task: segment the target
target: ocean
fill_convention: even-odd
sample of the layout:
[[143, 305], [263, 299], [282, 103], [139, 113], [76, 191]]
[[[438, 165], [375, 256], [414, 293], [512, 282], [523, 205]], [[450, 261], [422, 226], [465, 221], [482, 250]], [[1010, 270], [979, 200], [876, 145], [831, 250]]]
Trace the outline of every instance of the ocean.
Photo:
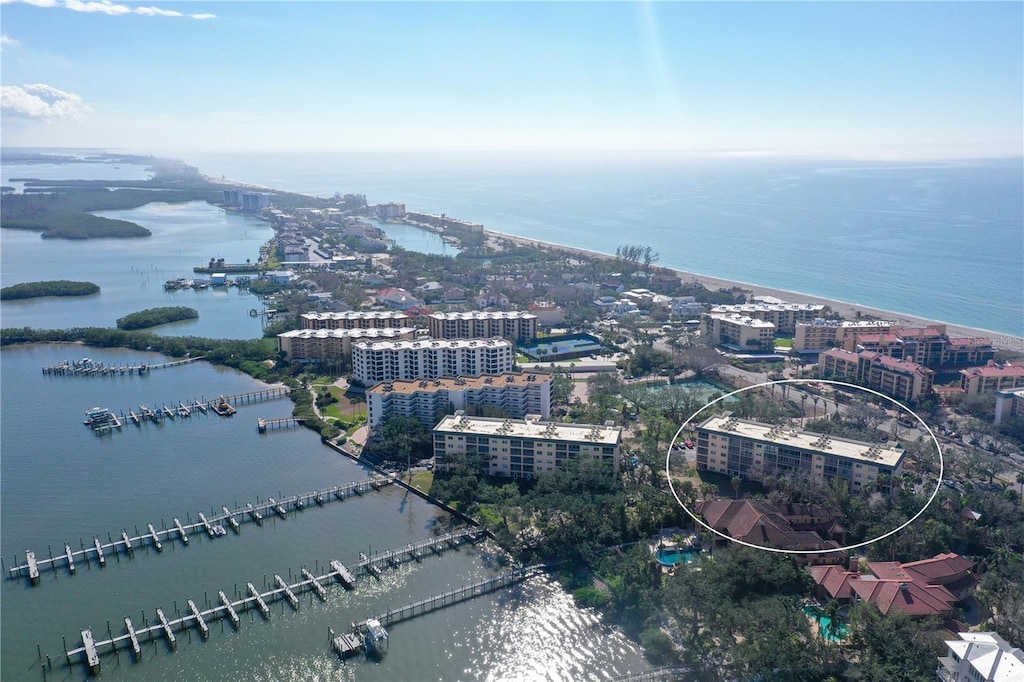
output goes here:
[[650, 245], [660, 256], [658, 264], [691, 272], [798, 292], [1016, 336], [1024, 336], [1024, 168], [1021, 159], [912, 163], [662, 157], [563, 156], [520, 153], [490, 154], [351, 154], [313, 152], [307, 153], [191, 154], [187, 160], [209, 175], [326, 197], [337, 193], [365, 193], [370, 203], [401, 201], [410, 209], [441, 213], [481, 223], [491, 230], [612, 254], [621, 245]]

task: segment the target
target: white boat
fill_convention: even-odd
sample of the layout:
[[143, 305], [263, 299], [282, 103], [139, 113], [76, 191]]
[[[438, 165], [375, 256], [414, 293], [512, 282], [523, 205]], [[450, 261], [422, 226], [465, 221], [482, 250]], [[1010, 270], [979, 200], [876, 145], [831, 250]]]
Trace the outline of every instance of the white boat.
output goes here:
[[386, 653], [388, 646], [388, 633], [377, 619], [367, 619], [365, 623], [364, 646], [368, 655]]

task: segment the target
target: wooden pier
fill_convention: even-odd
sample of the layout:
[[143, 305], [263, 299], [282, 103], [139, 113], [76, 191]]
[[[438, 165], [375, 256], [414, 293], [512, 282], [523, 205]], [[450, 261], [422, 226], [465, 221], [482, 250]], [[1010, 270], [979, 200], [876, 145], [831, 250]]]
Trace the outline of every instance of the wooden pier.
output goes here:
[[[505, 588], [539, 574], [547, 568], [547, 564], [537, 564], [506, 572], [494, 577], [478, 581], [395, 609], [391, 609], [376, 616], [376, 620], [386, 626], [405, 620], [491, 592]], [[365, 620], [356, 624], [357, 629], [365, 627]]]
[[[130, 554], [136, 545], [145, 546], [148, 541], [159, 552], [163, 552], [163, 542], [179, 538], [185, 547], [189, 544], [190, 535], [206, 533], [211, 539], [226, 534], [223, 523], [227, 523], [237, 533], [240, 529], [240, 519], [248, 518], [258, 525], [262, 525], [266, 513], [273, 512], [285, 519], [289, 509], [301, 509], [312, 501], [323, 499], [322, 505], [331, 500], [344, 500], [354, 495], [381, 489], [395, 482], [395, 477], [376, 476], [364, 480], [352, 482], [325, 489], [290, 496], [279, 500], [271, 498], [262, 503], [246, 503], [245, 507], [232, 509], [222, 505], [222, 513], [208, 516], [200, 512], [195, 522], [183, 523], [178, 516], [173, 518], [172, 527], [158, 530], [152, 523], [146, 524], [146, 532], [131, 535], [125, 530], [121, 530], [119, 538], [105, 543], [95, 536], [93, 546], [73, 551], [69, 543], [65, 543], [63, 555], [42, 560], [31, 550], [26, 551], [25, 563], [19, 565], [15, 556], [15, 566], [9, 570], [8, 577], [15, 578], [26, 575], [33, 584], [39, 583], [40, 568], [58, 569], [58, 564], [66, 565], [70, 573], [75, 573], [75, 558], [89, 560], [93, 554], [100, 565], [106, 565], [106, 553], [116, 554], [120, 550]], [[377, 557], [386, 555], [374, 555], [372, 561], [377, 564]]]
[[269, 430], [292, 428], [299, 426], [305, 422], [304, 418], [298, 417], [287, 417], [272, 419], [260, 418], [257, 420], [258, 432], [263, 433]]
[[[261, 591], [250, 581], [245, 584], [246, 592], [230, 600], [224, 591], [217, 591], [218, 600], [201, 610], [192, 598], [186, 601], [188, 611], [173, 619], [168, 619], [162, 608], [156, 608], [156, 622], [135, 628], [129, 619], [125, 618], [126, 633], [119, 635], [110, 634], [108, 639], [97, 641], [92, 636], [91, 630], [82, 632], [82, 646], [64, 652], [69, 665], [74, 657], [85, 656], [85, 662], [91, 670], [98, 671], [100, 663], [99, 652], [115, 652], [120, 648], [131, 648], [135, 655], [136, 660], [140, 660], [142, 640], [151, 642], [162, 636], [172, 651], [176, 648], [177, 640], [175, 631], [186, 631], [193, 623], [206, 638], [209, 634], [209, 623], [221, 618], [229, 619], [236, 629], [240, 626], [239, 611], [259, 610], [266, 619], [271, 615], [268, 602], [287, 599], [295, 610], [299, 607], [299, 594], [308, 591], [315, 592], [323, 598], [325, 587], [335, 581], [346, 584], [336, 568], [344, 565], [334, 559], [329, 562], [331, 570], [318, 577], [304, 567], [301, 572], [302, 579], [292, 583], [285, 581], [278, 573], [274, 575], [274, 586]], [[539, 572], [539, 566], [514, 571], [414, 603], [401, 609], [389, 610], [380, 620], [389, 624], [513, 584]], [[386, 556], [409, 556], [410, 547], [424, 547], [436, 544], [448, 546], [485, 537], [485, 532], [479, 528], [468, 528], [427, 539], [405, 547], [386, 551], [365, 560], [375, 562]]]
[[142, 363], [133, 365], [121, 364], [107, 364], [101, 361], [95, 361], [89, 358], [85, 358], [75, 361], [64, 361], [60, 363], [43, 367], [42, 374], [50, 376], [77, 377], [103, 377], [143, 375], [153, 370], [173, 367], [183, 365], [203, 359], [205, 355], [192, 358], [187, 358], [183, 360], [152, 364]]

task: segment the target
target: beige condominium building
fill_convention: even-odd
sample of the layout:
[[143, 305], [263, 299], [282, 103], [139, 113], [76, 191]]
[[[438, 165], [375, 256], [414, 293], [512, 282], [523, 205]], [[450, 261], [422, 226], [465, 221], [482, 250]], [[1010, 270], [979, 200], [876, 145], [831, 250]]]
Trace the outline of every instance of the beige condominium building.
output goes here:
[[789, 474], [805, 475], [812, 481], [823, 484], [837, 478], [847, 483], [854, 493], [885, 474], [895, 478], [902, 473], [904, 451], [898, 443], [882, 445], [799, 431], [787, 426], [770, 425], [734, 417], [729, 413], [708, 418], [697, 427], [697, 469], [764, 482], [765, 477]]
[[873, 332], [887, 332], [895, 326], [896, 322], [879, 320], [836, 320], [819, 318], [809, 322], [798, 322], [795, 327], [793, 347], [798, 352], [821, 352], [836, 347], [852, 350], [855, 336], [862, 333]]
[[449, 376], [497, 375], [512, 371], [515, 366], [514, 346], [510, 341], [500, 338], [484, 339], [426, 340], [382, 342], [360, 342], [352, 344], [352, 368], [354, 377], [369, 387], [383, 381], [430, 379]]
[[461, 312], [432, 313], [428, 318], [430, 337], [438, 339], [481, 338], [501, 337], [518, 342], [527, 342], [536, 338], [538, 321], [537, 315], [520, 311], [502, 311], [494, 312], [473, 311]]
[[813, 322], [816, 318], [821, 318], [825, 306], [821, 304], [776, 302], [772, 303], [754, 302], [741, 304], [719, 305], [713, 306], [709, 312], [713, 314], [735, 314], [740, 316], [763, 320], [773, 324], [777, 333], [782, 334], [794, 334], [798, 322]]
[[741, 351], [769, 351], [774, 349], [775, 325], [770, 322], [736, 313], [720, 313], [713, 312], [702, 315], [703, 329], [703, 335], [715, 344], [720, 344]]
[[613, 425], [566, 424], [542, 421], [537, 415], [522, 419], [510, 419], [470, 417], [459, 411], [440, 420], [433, 429], [434, 451], [438, 466], [445, 466], [446, 460], [471, 452], [481, 455], [487, 475], [515, 478], [533, 478], [538, 475], [577, 466], [578, 462], [588, 460], [605, 463], [617, 471], [620, 465], [622, 429]]
[[352, 343], [362, 341], [391, 341], [415, 339], [418, 330], [408, 327], [403, 328], [357, 329], [307, 329], [291, 330], [278, 335], [279, 351], [285, 354], [286, 360], [313, 360], [346, 358], [350, 356]]
[[387, 418], [397, 415], [417, 418], [425, 428], [431, 428], [443, 415], [470, 408], [485, 406], [499, 410], [513, 418], [521, 419], [528, 415], [539, 415], [542, 419], [550, 417], [552, 376], [544, 373], [507, 373], [494, 376], [458, 377], [382, 382], [366, 391], [370, 429], [375, 431]]
[[300, 316], [302, 329], [367, 329], [400, 328], [409, 326], [411, 319], [408, 315], [400, 311], [347, 311], [345, 312], [317, 312], [305, 313]]

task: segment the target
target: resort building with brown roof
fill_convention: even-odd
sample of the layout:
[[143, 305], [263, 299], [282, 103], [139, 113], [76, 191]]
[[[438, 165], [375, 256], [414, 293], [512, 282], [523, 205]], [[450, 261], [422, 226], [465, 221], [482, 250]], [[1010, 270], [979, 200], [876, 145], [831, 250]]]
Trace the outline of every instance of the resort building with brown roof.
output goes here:
[[[734, 539], [757, 546], [802, 552], [793, 556], [798, 563], [843, 563], [847, 554], [839, 549], [845, 538], [845, 530], [839, 522], [839, 517], [819, 507], [799, 504], [777, 505], [763, 500], [744, 499], [740, 500], [703, 500], [695, 503], [694, 510], [709, 527]], [[817, 549], [822, 553], [813, 553]]]
[[839, 566], [812, 566], [808, 569], [815, 583], [815, 594], [822, 599], [834, 599], [844, 602], [866, 601], [875, 604], [883, 614], [898, 610], [912, 617], [936, 616], [949, 619], [956, 613], [956, 603], [970, 596], [977, 587], [977, 579], [973, 572], [974, 562], [953, 552], [910, 563], [884, 562], [868, 562], [863, 573], [855, 559], [849, 570]]

